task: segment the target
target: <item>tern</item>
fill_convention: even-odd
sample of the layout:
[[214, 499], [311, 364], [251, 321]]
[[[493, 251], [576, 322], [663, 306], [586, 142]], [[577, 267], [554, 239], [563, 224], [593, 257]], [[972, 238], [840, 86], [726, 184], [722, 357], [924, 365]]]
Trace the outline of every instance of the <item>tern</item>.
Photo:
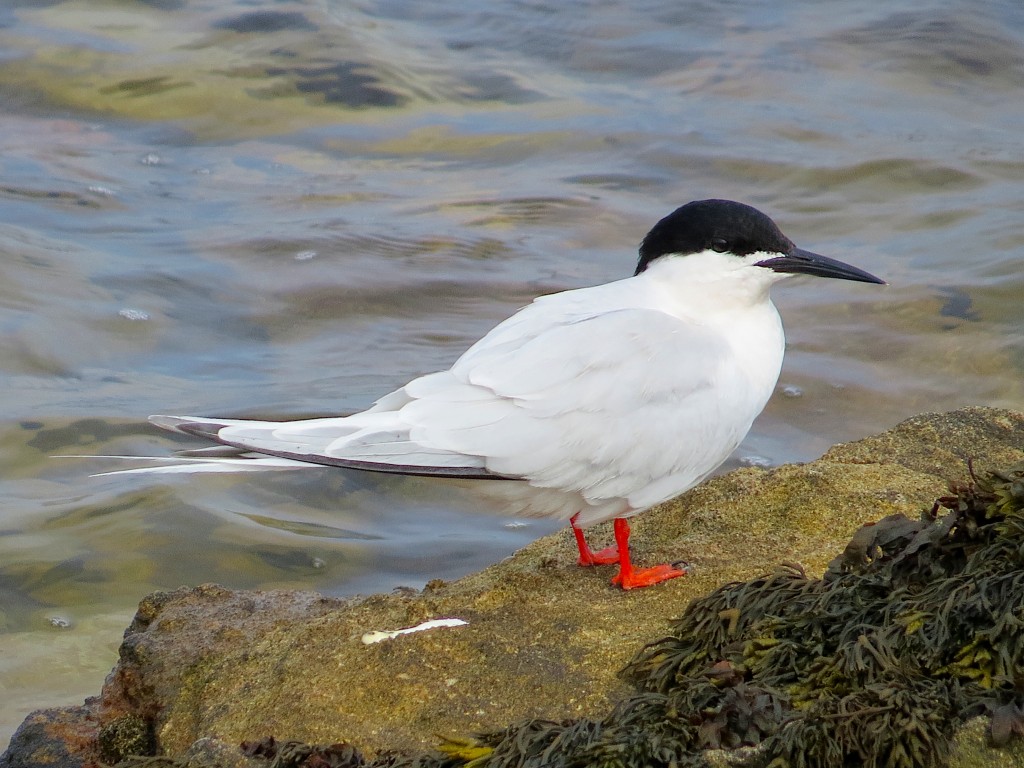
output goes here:
[[[539, 297], [474, 343], [448, 370], [420, 376], [354, 415], [282, 422], [157, 415], [149, 418], [157, 427], [214, 441], [219, 445], [164, 458], [170, 464], [125, 472], [189, 472], [288, 469], [328, 465], [366, 471], [467, 479], [501, 491], [515, 514], [551, 516], [569, 521], [578, 546], [580, 566], [619, 564], [612, 583], [630, 590], [681, 576], [686, 571], [669, 563], [639, 570], [630, 561], [628, 519], [697, 485], [725, 461], [740, 443], [774, 391], [783, 361], [785, 339], [781, 319], [769, 295], [771, 286], [793, 274], [883, 284], [883, 280], [853, 266], [797, 247], [765, 213], [739, 202], [712, 199], [689, 202], [659, 221], [643, 239], [634, 275], [614, 282]], [[582, 529], [613, 519], [615, 546], [596, 552], [589, 548]]]

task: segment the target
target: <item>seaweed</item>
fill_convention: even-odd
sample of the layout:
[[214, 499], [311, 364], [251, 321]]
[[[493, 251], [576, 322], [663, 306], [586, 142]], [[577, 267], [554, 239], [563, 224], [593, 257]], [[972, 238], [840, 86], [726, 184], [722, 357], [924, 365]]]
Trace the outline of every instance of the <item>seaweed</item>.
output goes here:
[[306, 744], [296, 740], [281, 742], [270, 736], [255, 742], [242, 742], [241, 752], [248, 757], [259, 757], [270, 761], [270, 768], [363, 768], [367, 763], [359, 750], [347, 743], [338, 743], [322, 746]]

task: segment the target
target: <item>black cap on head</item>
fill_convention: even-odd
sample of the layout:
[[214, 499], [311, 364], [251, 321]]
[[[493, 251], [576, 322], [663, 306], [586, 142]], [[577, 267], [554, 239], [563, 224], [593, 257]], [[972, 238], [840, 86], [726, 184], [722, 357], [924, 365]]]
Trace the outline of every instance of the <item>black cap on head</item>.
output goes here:
[[640, 247], [636, 274], [643, 272], [651, 261], [668, 254], [688, 254], [711, 250], [742, 255], [758, 252], [777, 253], [788, 253], [796, 247], [768, 216], [748, 205], [728, 200], [710, 199], [691, 202], [682, 206], [658, 222], [645, 237]]

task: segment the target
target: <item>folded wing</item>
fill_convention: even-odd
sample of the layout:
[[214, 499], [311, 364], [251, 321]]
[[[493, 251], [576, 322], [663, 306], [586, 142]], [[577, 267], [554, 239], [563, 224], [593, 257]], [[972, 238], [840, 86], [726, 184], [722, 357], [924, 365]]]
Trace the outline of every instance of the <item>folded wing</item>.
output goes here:
[[[721, 397], [722, 388], [742, 389], [746, 384], [741, 372], [733, 369], [722, 338], [654, 309], [629, 308], [600, 314], [531, 323], [529, 312], [519, 315], [474, 346], [450, 370], [421, 377], [385, 397], [367, 411], [352, 416], [279, 423], [271, 422], [159, 416], [151, 418], [157, 426], [209, 438], [243, 451], [294, 461], [387, 472], [471, 478], [521, 479], [536, 487], [578, 494], [589, 504], [601, 505], [611, 499], [624, 499], [630, 508], [644, 508], [694, 485], [726, 458], [744, 436], [748, 422], [732, 432], [722, 431], [738, 420], [720, 418], [719, 403], [743, 401]], [[751, 422], [763, 402], [750, 412]]]

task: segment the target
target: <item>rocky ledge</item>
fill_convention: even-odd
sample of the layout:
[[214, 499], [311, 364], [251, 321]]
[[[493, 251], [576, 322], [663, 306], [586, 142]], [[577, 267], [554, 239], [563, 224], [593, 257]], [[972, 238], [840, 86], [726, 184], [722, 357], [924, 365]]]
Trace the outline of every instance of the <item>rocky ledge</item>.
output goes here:
[[[608, 586], [609, 568], [578, 569], [570, 536], [549, 535], [483, 572], [450, 583], [432, 582], [423, 590], [343, 600], [296, 592], [238, 592], [210, 585], [149, 595], [126, 632], [118, 663], [98, 696], [77, 707], [38, 711], [27, 718], [0, 759], [0, 768], [107, 765], [134, 755], [162, 755], [176, 765], [327, 765], [395, 765], [452, 766], [638, 764], [691, 764], [756, 760], [757, 744], [794, 719], [818, 718], [821, 759], [813, 743], [776, 765], [843, 765], [843, 750], [860, 750], [863, 765], [915, 765], [915, 755], [869, 754], [871, 745], [832, 742], [853, 716], [895, 712], [884, 692], [900, 689], [898, 681], [879, 688], [884, 703], [851, 704], [852, 709], [814, 714], [807, 683], [757, 690], [757, 670], [783, 635], [765, 612], [740, 611], [730, 601], [780, 580], [801, 593], [828, 588], [829, 576], [863, 580], [877, 564], [912, 561], [925, 580], [942, 578], [938, 568], [970, 568], [965, 557], [981, 546], [979, 530], [1015, 536], [1013, 525], [1001, 518], [990, 524], [989, 505], [1024, 488], [1016, 474], [994, 490], [972, 480], [1024, 461], [1024, 414], [981, 407], [915, 417], [880, 435], [833, 448], [815, 462], [772, 469], [743, 469], [718, 477], [637, 519], [632, 540], [639, 561], [686, 560], [692, 575], [629, 593]], [[983, 653], [1005, 657], [1003, 666], [984, 663], [977, 637], [943, 668], [952, 690], [978, 684], [994, 692], [976, 720], [922, 708], [922, 752], [953, 766], [1024, 766], [1022, 701], [1024, 621], [1021, 604], [992, 605], [990, 594], [985, 606], [1017, 645], [1009, 650], [988, 644]], [[680, 728], [696, 728], [702, 749], [687, 755], [637, 753], [636, 737], [621, 737], [630, 747], [574, 754], [569, 742], [612, 731], [611, 721], [659, 701], [659, 724], [680, 714], [663, 706], [673, 681], [698, 689], [679, 669], [695, 662], [712, 696]], [[838, 664], [845, 678], [819, 676], [810, 685], [837, 687], [837, 702], [854, 695], [850, 681], [885, 663], [886, 645], [854, 637], [865, 650]], [[681, 659], [692, 631], [686, 621], [709, 623], [723, 636], [715, 655]], [[465, 621], [368, 643], [370, 633], [410, 628], [437, 618]], [[1012, 601], [1024, 572], [1011, 564], [995, 594]], [[282, 759], [281, 744], [350, 744], [326, 750], [297, 750], [291, 763]], [[931, 618], [922, 614], [914, 624], [903, 612], [897, 635], [912, 635]], [[946, 728], [953, 740], [928, 753], [936, 728]], [[545, 730], [547, 742], [534, 748], [523, 734]], [[516, 755], [505, 744], [511, 740], [526, 746]], [[970, 587], [950, 603], [971, 597]], [[934, 511], [943, 496], [948, 509]]]

